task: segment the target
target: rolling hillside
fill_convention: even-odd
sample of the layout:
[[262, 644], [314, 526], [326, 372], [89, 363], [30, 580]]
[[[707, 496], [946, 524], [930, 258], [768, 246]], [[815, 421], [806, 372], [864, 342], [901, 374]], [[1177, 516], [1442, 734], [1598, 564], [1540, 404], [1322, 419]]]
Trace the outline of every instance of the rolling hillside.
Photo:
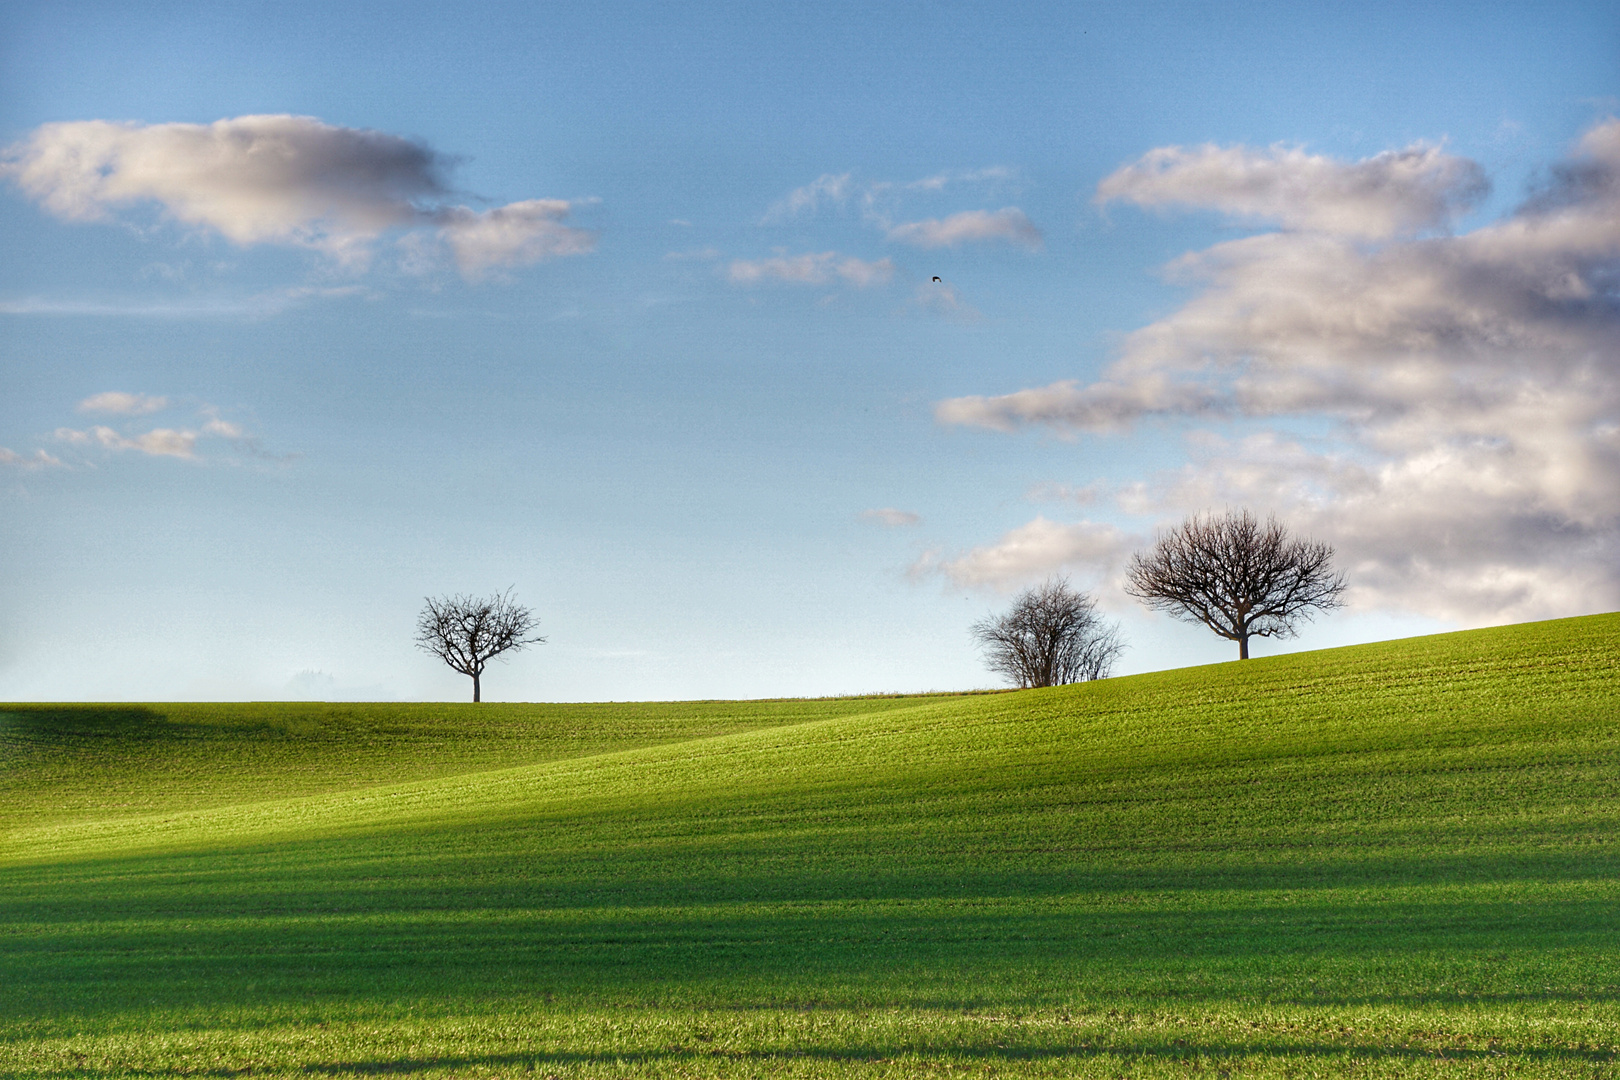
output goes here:
[[429, 1074], [434, 1075], [1183, 1075], [1201, 1070], [1239, 1075], [1616, 1075], [1620, 1036], [1620, 615], [1605, 615], [1233, 663], [1015, 694], [817, 701], [566, 706], [0, 706], [5, 763], [0, 783], [0, 1072], [16, 1076]]

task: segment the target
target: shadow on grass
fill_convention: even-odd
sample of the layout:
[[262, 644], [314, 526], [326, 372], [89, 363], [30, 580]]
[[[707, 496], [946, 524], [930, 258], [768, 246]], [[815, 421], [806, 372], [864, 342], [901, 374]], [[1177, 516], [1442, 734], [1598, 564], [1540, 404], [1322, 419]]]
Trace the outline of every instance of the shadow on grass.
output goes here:
[[232, 744], [251, 754], [274, 750], [276, 743], [293, 737], [308, 738], [308, 731], [296, 731], [290, 720], [260, 709], [257, 713], [244, 709], [228, 723], [212, 722], [201, 706], [186, 710], [169, 710], [162, 706], [0, 705], [0, 743], [13, 753], [12, 761], [0, 760], [0, 782], [8, 771], [53, 761], [59, 763], [87, 758], [86, 764], [115, 772], [132, 764], [118, 755], [136, 754], [136, 767], [171, 765], [164, 755], [182, 747], [195, 751], [206, 745]]
[[[124, 860], [0, 871], [0, 1017], [87, 1015], [228, 1001], [238, 1005], [561, 995], [580, 1000], [710, 1002], [728, 1007], [742, 1001], [877, 1003], [943, 1009], [984, 1003], [1040, 1005], [1074, 993], [1140, 995], [1164, 1001], [1286, 1001], [1328, 1006], [1620, 1000], [1615, 972], [1617, 899], [1608, 862], [1532, 854], [1408, 862], [1392, 858], [1373, 871], [1351, 860], [1298, 868], [1103, 870], [994, 873], [940, 856], [926, 866], [771, 875], [744, 860], [737, 876], [638, 874], [653, 868], [604, 853], [580, 865], [502, 859], [460, 876], [434, 861], [413, 878], [395, 858], [299, 860], [254, 873], [251, 859], [226, 865], [207, 859]], [[1434, 881], [1491, 883], [1489, 891], [1390, 892], [1409, 880]]]
[[0, 707], [0, 732], [8, 741], [55, 746], [70, 745], [81, 739], [133, 741], [152, 741], [174, 734], [174, 724], [161, 713], [145, 706], [26, 706], [4, 705]]

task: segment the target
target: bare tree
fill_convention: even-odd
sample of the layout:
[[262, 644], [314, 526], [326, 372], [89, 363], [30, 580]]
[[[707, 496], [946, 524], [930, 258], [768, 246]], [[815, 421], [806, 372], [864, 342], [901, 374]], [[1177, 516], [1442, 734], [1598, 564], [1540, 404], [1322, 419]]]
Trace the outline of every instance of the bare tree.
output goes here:
[[977, 621], [970, 630], [984, 650], [986, 664], [1021, 688], [1060, 685], [1106, 677], [1124, 648], [1116, 626], [1106, 623], [1097, 613], [1094, 599], [1071, 588], [1066, 578], [1055, 578], [1019, 594], [1006, 614]]
[[1186, 621], [1202, 623], [1220, 636], [1239, 642], [1240, 659], [1249, 659], [1249, 637], [1288, 637], [1317, 610], [1338, 608], [1346, 583], [1343, 575], [1332, 570], [1333, 548], [1326, 544], [1289, 537], [1287, 529], [1270, 516], [1262, 526], [1248, 510], [1190, 517], [1177, 528], [1159, 535], [1151, 551], [1135, 553], [1128, 568], [1126, 592], [1154, 608]]
[[513, 601], [509, 590], [486, 598], [476, 598], [462, 595], [428, 598], [418, 620], [416, 642], [418, 647], [438, 657], [453, 669], [473, 679], [473, 702], [481, 701], [480, 677], [488, 661], [505, 652], [519, 650], [531, 644], [544, 642], [546, 638], [531, 633], [538, 623], [531, 610]]

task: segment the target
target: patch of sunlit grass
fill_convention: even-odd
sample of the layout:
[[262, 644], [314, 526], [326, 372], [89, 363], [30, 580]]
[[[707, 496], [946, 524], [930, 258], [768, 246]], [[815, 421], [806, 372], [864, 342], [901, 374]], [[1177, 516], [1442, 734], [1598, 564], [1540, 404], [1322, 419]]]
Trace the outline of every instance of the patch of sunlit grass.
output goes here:
[[[1283, 657], [1007, 695], [795, 702], [424, 710], [335, 706], [278, 724], [250, 711], [106, 715], [99, 735], [91, 706], [57, 736], [38, 712], [8, 729], [28, 750], [7, 767], [0, 867], [0, 1074], [33, 1077], [148, 1075], [716, 1076], [1615, 1075], [1620, 1038], [1620, 616], [1603, 616]], [[164, 785], [213, 759], [225, 778], [219, 791]], [[366, 731], [383, 750], [319, 765], [346, 737]], [[132, 805], [97, 809], [90, 794], [99, 771]]]

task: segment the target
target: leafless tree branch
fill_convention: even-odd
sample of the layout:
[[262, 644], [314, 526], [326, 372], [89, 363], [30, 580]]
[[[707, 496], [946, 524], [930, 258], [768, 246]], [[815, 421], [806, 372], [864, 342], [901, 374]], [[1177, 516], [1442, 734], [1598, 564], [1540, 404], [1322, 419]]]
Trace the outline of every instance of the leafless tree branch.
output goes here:
[[509, 590], [486, 598], [458, 595], [426, 598], [426, 604], [418, 618], [416, 643], [418, 647], [436, 656], [453, 669], [473, 679], [473, 702], [481, 701], [481, 675], [488, 661], [507, 651], [515, 651], [547, 639], [532, 633], [538, 622], [530, 609], [512, 601]]
[[970, 630], [985, 652], [985, 664], [1022, 688], [1059, 685], [1107, 677], [1124, 648], [1117, 627], [1106, 623], [1097, 613], [1094, 599], [1071, 588], [1066, 579], [1058, 578], [1020, 593], [1007, 613], [975, 622]]
[[1240, 659], [1247, 659], [1249, 637], [1289, 637], [1316, 611], [1338, 608], [1346, 585], [1343, 574], [1332, 570], [1332, 546], [1294, 537], [1272, 516], [1262, 526], [1247, 509], [1192, 517], [1173, 530], [1160, 534], [1152, 550], [1134, 554], [1127, 570], [1126, 592], [1154, 608], [1186, 621], [1202, 623], [1218, 635], [1239, 642]]

